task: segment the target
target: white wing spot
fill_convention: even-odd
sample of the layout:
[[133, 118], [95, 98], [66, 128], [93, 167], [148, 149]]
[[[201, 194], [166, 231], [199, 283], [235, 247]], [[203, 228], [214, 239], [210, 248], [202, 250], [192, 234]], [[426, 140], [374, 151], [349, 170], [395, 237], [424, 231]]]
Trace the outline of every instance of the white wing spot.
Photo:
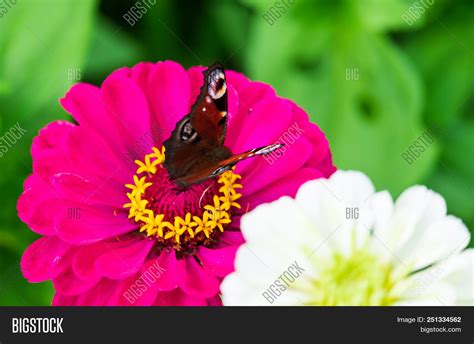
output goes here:
[[[208, 92], [210, 96], [214, 99], [218, 99], [222, 97], [226, 92], [227, 89], [225, 80], [225, 76], [223, 72], [219, 70], [214, 70], [209, 76], [209, 81]], [[218, 85], [222, 80], [222, 87], [221, 85], [218, 89]]]

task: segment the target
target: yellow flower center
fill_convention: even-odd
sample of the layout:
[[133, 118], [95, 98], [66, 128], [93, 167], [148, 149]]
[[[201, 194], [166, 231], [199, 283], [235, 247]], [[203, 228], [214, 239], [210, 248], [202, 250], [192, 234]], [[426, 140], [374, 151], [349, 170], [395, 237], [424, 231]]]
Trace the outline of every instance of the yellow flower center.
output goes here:
[[[139, 166], [133, 178], [133, 183], [124, 185], [131, 191], [126, 193], [129, 200], [123, 207], [129, 209], [128, 217], [139, 224], [140, 232], [156, 239], [165, 246], [171, 246], [178, 251], [185, 246], [190, 244], [195, 245], [208, 243], [220, 233], [224, 232], [224, 228], [232, 222], [232, 208], [240, 209], [241, 205], [237, 202], [242, 195], [236, 191], [243, 186], [236, 181], [242, 177], [232, 171], [227, 171], [221, 175], [217, 181], [219, 185], [218, 193], [212, 197], [212, 204], [204, 204], [201, 214], [197, 215], [187, 211], [183, 216], [176, 215], [171, 218], [165, 213], [157, 213], [153, 210], [149, 199], [145, 197], [147, 191], [153, 184], [153, 176], [159, 172], [163, 173], [164, 168], [162, 165], [165, 158], [165, 151], [164, 147], [160, 150], [153, 146], [153, 153], [146, 155], [143, 161], [138, 160], [134, 162]], [[173, 203], [168, 205], [173, 208]]]
[[383, 261], [369, 251], [364, 249], [356, 249], [348, 257], [339, 253], [334, 253], [328, 261], [313, 262], [320, 266], [319, 277], [313, 281], [308, 304], [317, 305], [335, 306], [340, 305], [363, 306], [376, 305], [381, 306], [392, 305], [401, 298], [399, 285], [405, 280], [408, 275], [408, 268], [395, 266], [393, 262]]

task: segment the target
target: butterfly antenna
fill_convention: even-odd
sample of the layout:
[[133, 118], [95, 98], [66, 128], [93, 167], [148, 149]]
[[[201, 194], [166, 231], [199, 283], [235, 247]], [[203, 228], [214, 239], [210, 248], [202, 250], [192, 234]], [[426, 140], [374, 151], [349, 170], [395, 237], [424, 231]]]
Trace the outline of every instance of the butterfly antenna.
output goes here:
[[262, 147], [256, 149], [252, 152], [252, 156], [255, 155], [266, 155], [270, 154], [276, 150], [283, 147], [285, 145], [280, 143], [276, 143], [274, 144]]

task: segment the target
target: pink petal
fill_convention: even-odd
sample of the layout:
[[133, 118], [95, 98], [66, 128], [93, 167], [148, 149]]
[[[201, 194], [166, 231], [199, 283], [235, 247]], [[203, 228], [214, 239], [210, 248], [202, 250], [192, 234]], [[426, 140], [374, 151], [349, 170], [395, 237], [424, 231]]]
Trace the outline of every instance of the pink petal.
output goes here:
[[52, 306], [74, 306], [78, 305], [79, 296], [69, 296], [63, 295], [57, 292], [54, 295], [52, 302]]
[[[237, 92], [233, 86], [229, 84], [227, 89], [228, 93], [228, 128], [227, 128], [229, 131], [230, 126], [235, 126], [239, 116], [239, 97]], [[227, 137], [229, 136], [229, 132], [227, 132], [226, 140], [224, 145], [228, 145], [228, 141]]]
[[108, 241], [101, 241], [90, 245], [82, 246], [78, 247], [76, 252], [72, 260], [73, 273], [81, 279], [97, 279], [103, 276], [96, 266], [96, 262], [100, 256], [109, 251], [111, 247], [117, 249], [128, 245], [128, 241], [118, 241], [115, 239]]
[[329, 177], [336, 169], [333, 164], [331, 154], [329, 147], [329, 143], [324, 134], [317, 125], [308, 121], [308, 115], [298, 106], [292, 102], [293, 114], [294, 123], [304, 132], [304, 137], [313, 145], [313, 151], [312, 155], [306, 164], [307, 167], [313, 167], [322, 172], [325, 177]]
[[85, 292], [74, 296], [69, 296], [56, 292], [53, 299], [52, 304], [54, 306], [104, 306], [109, 305], [108, 303], [111, 295], [116, 289], [120, 285], [118, 282], [106, 279], [101, 279], [96, 285]]
[[54, 237], [43, 237], [38, 239], [29, 246], [23, 254], [20, 265], [23, 275], [28, 281], [33, 283], [45, 281], [51, 278], [55, 267], [60, 261], [68, 250], [70, 246], [53, 236]]
[[67, 156], [66, 149], [64, 146], [62, 150], [47, 150], [42, 152], [41, 154], [37, 154], [37, 156], [33, 161], [33, 170], [34, 174], [38, 175], [46, 180], [52, 175], [57, 173], [71, 171], [71, 166], [69, 158]]
[[239, 91], [244, 88], [250, 84], [250, 81], [241, 73], [230, 70], [226, 70], [226, 76], [227, 82], [230, 86], [231, 84], [235, 90]]
[[302, 168], [310, 157], [313, 151], [310, 143], [302, 135], [292, 145], [286, 145], [279, 150], [268, 156], [254, 158], [252, 169], [244, 171], [239, 167], [235, 170], [245, 178], [244, 187], [242, 191], [243, 196], [247, 196], [266, 188], [269, 185], [285, 177], [291, 178], [292, 174]]
[[[145, 62], [141, 62], [131, 68], [131, 74], [130, 72], [131, 77], [140, 88], [145, 95], [146, 95], [148, 91], [147, 86], [148, 88], [148, 81], [150, 76], [152, 72], [155, 67], [155, 63]], [[147, 101], [148, 103], [148, 98]]]
[[328, 178], [338, 169], [333, 165], [332, 156], [330, 152], [329, 154], [327, 154], [325, 158], [320, 164], [318, 167], [318, 170], [322, 173], [325, 178]]
[[127, 143], [131, 142], [130, 134], [119, 118], [112, 113], [108, 111], [102, 97], [101, 91], [98, 87], [84, 83], [78, 83], [71, 88], [64, 98], [60, 100], [61, 104], [65, 110], [69, 112], [80, 125], [82, 127], [95, 131], [96, 134], [101, 135], [107, 143], [109, 147], [115, 150], [117, 155], [122, 157], [128, 146]]
[[105, 252], [100, 256], [96, 262], [96, 268], [102, 275], [111, 279], [121, 279], [129, 277], [139, 271], [154, 244], [154, 241], [149, 239], [132, 239], [127, 242], [127, 245], [123, 245], [118, 247], [104, 243]]
[[150, 76], [147, 95], [151, 102], [152, 116], [152, 121], [158, 122], [163, 134], [162, 138], [168, 138], [175, 127], [177, 122], [189, 112], [190, 108], [190, 92], [189, 79], [183, 67], [175, 62], [169, 61], [159, 62]]
[[157, 294], [156, 299], [154, 303], [155, 306], [206, 306], [207, 304], [205, 299], [203, 298], [190, 295], [182, 291], [182, 290], [178, 288], [170, 292], [162, 292]]
[[263, 203], [269, 203], [283, 196], [295, 197], [297, 191], [302, 184], [310, 180], [324, 177], [319, 171], [309, 168], [302, 168], [294, 173], [288, 178], [283, 178], [254, 194], [249, 195], [241, 200], [241, 204], [243, 208], [248, 206], [250, 210]]
[[108, 305], [110, 297], [115, 289], [119, 288], [121, 281], [117, 281], [111, 280], [104, 278], [97, 283], [94, 287], [86, 292], [80, 296], [78, 300], [76, 301], [77, 305], [86, 306], [104, 306]]
[[324, 135], [321, 131], [317, 126], [310, 123], [308, 123], [303, 127], [305, 131], [305, 136], [311, 143], [313, 147], [313, 153], [311, 157], [307, 163], [311, 166], [319, 166], [328, 155], [330, 155], [329, 144]]
[[111, 150], [102, 137], [98, 135], [89, 129], [82, 127], [76, 127], [70, 134], [66, 143], [71, 167], [67, 170], [61, 172], [71, 172], [82, 176], [89, 179], [100, 186], [103, 180], [115, 180], [123, 185], [129, 181], [136, 168], [132, 158], [128, 158], [126, 151], [117, 151], [118, 147], [115, 151]]
[[42, 154], [49, 151], [61, 151], [66, 139], [69, 134], [73, 129], [75, 125], [69, 122], [63, 121], [56, 121], [47, 125], [39, 131], [39, 135], [33, 139], [31, 150], [33, 160], [39, 159]]
[[197, 263], [193, 256], [189, 256], [186, 258], [178, 261], [177, 272], [178, 270], [178, 284], [183, 291], [187, 294], [202, 298], [209, 298], [214, 296], [218, 292], [219, 286], [219, 280], [211, 274], [205, 270]]
[[[58, 210], [58, 214], [55, 220], [55, 227], [57, 235], [66, 242], [77, 245], [81, 245], [93, 243], [104, 239], [111, 238], [121, 235], [136, 229], [137, 225], [128, 219], [126, 214], [119, 212], [114, 208], [102, 206], [86, 206], [76, 203], [68, 202]], [[73, 213], [71, 217], [71, 210]]]
[[190, 104], [194, 104], [198, 97], [202, 86], [203, 86], [204, 82], [203, 77], [203, 72], [207, 69], [204, 67], [200, 66], [196, 66], [188, 69], [187, 72], [189, 78], [190, 84]]
[[95, 263], [96, 259], [103, 253], [99, 250], [102, 248], [102, 242], [93, 244], [79, 247], [76, 253], [73, 258], [72, 265], [73, 270], [75, 275], [81, 279], [98, 279], [102, 276], [96, 268]]
[[227, 230], [221, 235], [220, 240], [228, 244], [233, 246], [237, 245], [237, 246], [242, 244], [243, 242], [244, 244], [244, 239], [242, 234], [239, 229], [239, 231], [231, 231]]
[[136, 274], [124, 280], [119, 282], [120, 284], [115, 290], [108, 302], [109, 305], [124, 306], [151, 306], [155, 301], [158, 291], [150, 286], [143, 278], [141, 274]]
[[67, 255], [64, 256], [53, 272], [52, 280], [56, 291], [63, 295], [68, 296], [72, 296], [79, 295], [94, 287], [99, 281], [99, 279], [90, 279], [84, 280], [77, 277], [74, 273], [72, 266], [72, 261], [75, 254], [75, 250], [70, 250]]
[[[248, 150], [276, 142], [283, 132], [289, 128], [292, 116], [290, 104], [283, 99], [273, 98], [266, 101], [259, 102], [253, 109], [252, 113], [243, 124], [240, 129], [244, 135], [241, 135], [233, 148], [235, 153], [244, 152]], [[242, 166], [246, 165], [246, 160], [238, 165], [242, 170]], [[278, 120], [274, 120], [277, 113], [278, 115]]]
[[163, 250], [158, 258], [148, 260], [144, 265], [142, 269], [142, 276], [146, 273], [153, 275], [150, 279], [152, 279], [151, 287], [159, 291], [169, 291], [177, 287], [177, 262], [174, 250], [167, 252]]
[[[131, 140], [128, 142], [132, 148], [138, 144], [149, 147], [153, 145], [152, 135], [150, 135], [150, 115], [147, 100], [143, 91], [129, 75], [124, 73], [114, 72], [104, 82], [101, 89], [103, 100], [108, 112], [110, 113], [126, 128]], [[135, 159], [141, 159], [144, 155], [137, 152]]]
[[216, 295], [216, 296], [207, 300], [207, 305], [213, 307], [218, 307], [223, 306], [222, 300], [221, 299], [219, 295]]
[[234, 263], [235, 253], [238, 247], [237, 245], [233, 246], [229, 246], [224, 248], [216, 249], [210, 249], [203, 247], [204, 246], [199, 247], [197, 255], [199, 258], [204, 268], [205, 269], [214, 275], [220, 277], [224, 277], [230, 273], [234, 271]]
[[103, 180], [101, 184], [97, 185], [79, 175], [68, 173], [57, 173], [51, 179], [51, 183], [59, 198], [66, 199], [83, 204], [98, 204], [107, 205], [118, 208], [122, 208], [124, 204], [129, 202], [123, 189], [123, 185], [117, 183], [110, 179]]
[[43, 180], [43, 178], [35, 174], [28, 178], [28, 183], [24, 183], [26, 188], [19, 198], [17, 204], [18, 217], [29, 226], [34, 232], [44, 235], [51, 236], [55, 234], [54, 225], [54, 218], [56, 213], [56, 209], [60, 206], [61, 202], [54, 193], [54, 189]]
[[73, 273], [71, 269], [53, 278], [53, 283], [55, 290], [64, 295], [68, 296], [72, 296], [79, 295], [91, 289], [97, 284], [97, 280], [81, 280], [76, 277]]
[[250, 82], [248, 85], [239, 90], [238, 97], [238, 115], [229, 118], [226, 141], [226, 145], [237, 153], [235, 145], [237, 140], [241, 135], [245, 137], [247, 133], [242, 131], [243, 124], [253, 115], [254, 107], [261, 101], [275, 97], [275, 92], [271, 87], [265, 84], [257, 82]]

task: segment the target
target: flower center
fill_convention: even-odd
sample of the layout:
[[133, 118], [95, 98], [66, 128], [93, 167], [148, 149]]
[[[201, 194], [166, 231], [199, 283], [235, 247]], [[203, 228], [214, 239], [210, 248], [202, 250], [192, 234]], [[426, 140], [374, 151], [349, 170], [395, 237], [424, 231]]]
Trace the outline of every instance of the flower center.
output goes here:
[[232, 222], [232, 209], [241, 207], [237, 201], [242, 195], [235, 190], [243, 187], [236, 181], [242, 177], [232, 171], [227, 171], [217, 179], [212, 179], [185, 189], [179, 188], [170, 180], [167, 172], [163, 165], [165, 157], [165, 149], [160, 150], [153, 146], [153, 153], [146, 155], [143, 161], [138, 160], [134, 162], [139, 166], [133, 178], [133, 183], [124, 186], [132, 191], [126, 193], [129, 201], [124, 207], [129, 209], [129, 218], [139, 224], [140, 232], [156, 239], [162, 248], [171, 247], [178, 251], [185, 253], [194, 251], [197, 246], [204, 245], [208, 246], [214, 243], [227, 225]]
[[350, 305], [354, 306], [361, 305], [391, 305], [401, 298], [398, 286], [407, 276], [407, 272], [406, 268], [397, 268], [390, 262], [384, 262], [367, 250], [359, 249], [352, 252], [350, 256], [345, 256], [339, 253], [334, 253], [328, 262], [319, 262], [320, 267], [318, 279], [312, 281], [313, 290], [310, 293], [309, 304], [320, 305]]

